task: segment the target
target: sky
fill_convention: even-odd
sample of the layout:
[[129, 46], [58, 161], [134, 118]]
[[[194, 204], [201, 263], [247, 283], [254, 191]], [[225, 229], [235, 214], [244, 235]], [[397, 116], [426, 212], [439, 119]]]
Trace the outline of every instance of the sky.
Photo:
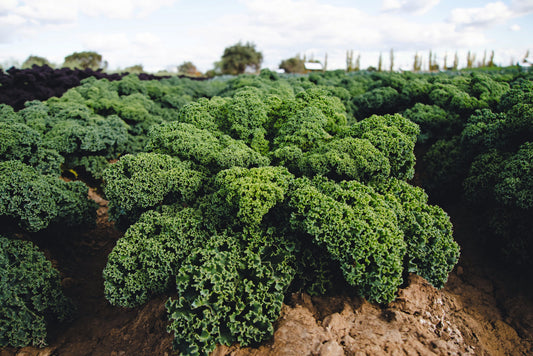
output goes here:
[[336, 0], [111, 0], [0, 0], [0, 63], [4, 68], [21, 63], [30, 55], [42, 56], [58, 66], [63, 63], [64, 57], [75, 52], [92, 51], [100, 53], [107, 62], [109, 70], [118, 70], [141, 63], [146, 71], [173, 70], [185, 61], [192, 61], [202, 73], [213, 68], [216, 61], [220, 60], [225, 48], [238, 43], [252, 43], [263, 55], [262, 68], [277, 69], [282, 60], [298, 55], [324, 62], [327, 54], [327, 69], [346, 69], [346, 52], [352, 50], [355, 58], [360, 55], [361, 68], [377, 67], [380, 53], [384, 69], [389, 69], [391, 49], [394, 57], [394, 70], [411, 70], [415, 53], [421, 54], [425, 67], [431, 50], [441, 68], [446, 57], [449, 66], [457, 52], [460, 66], [465, 66], [468, 50], [476, 54], [476, 61], [481, 61], [486, 52], [487, 59], [494, 50], [494, 63], [505, 66], [520, 61], [529, 49], [533, 58], [533, 0], [480, 1], [476, 0], [384, 0], [380, 1]]

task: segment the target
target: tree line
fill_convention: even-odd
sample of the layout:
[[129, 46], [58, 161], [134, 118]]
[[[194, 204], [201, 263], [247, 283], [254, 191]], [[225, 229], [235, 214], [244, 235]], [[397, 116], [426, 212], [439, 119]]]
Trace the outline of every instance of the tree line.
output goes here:
[[[231, 46], [226, 47], [219, 61], [215, 62], [213, 68], [203, 73], [199, 71], [192, 61], [185, 61], [176, 67], [177, 74], [192, 77], [213, 77], [219, 75], [237, 75], [247, 73], [259, 73], [263, 59], [263, 55], [252, 42], [239, 42]], [[411, 70], [415, 72], [435, 72], [441, 70], [459, 70], [459, 57], [457, 50], [451, 59], [446, 52], [442, 58], [442, 65], [438, 62], [436, 53], [430, 50], [427, 57], [417, 52], [415, 53]], [[107, 71], [108, 63], [99, 53], [92, 51], [75, 52], [65, 57], [61, 67], [65, 68], [86, 70], [86, 69]], [[323, 64], [318, 60], [297, 54], [291, 58], [283, 59], [277, 67], [286, 73], [305, 74], [315, 70], [323, 71], [327, 70], [327, 52]], [[494, 61], [494, 49], [489, 53], [485, 50], [481, 59], [476, 61], [476, 54], [471, 51], [467, 52], [465, 69], [498, 67]], [[346, 55], [346, 72], [352, 72], [361, 70], [361, 56], [359, 52], [356, 57], [353, 50], [347, 50]], [[389, 64], [386, 69], [381, 51], [380, 51], [377, 66], [367, 66], [366, 71], [394, 71], [394, 50], [390, 48], [389, 57]], [[22, 63], [21, 68], [31, 68], [35, 65], [55, 67], [47, 58], [31, 55]], [[139, 74], [145, 72], [142, 64], [138, 64], [124, 68], [124, 72]], [[518, 63], [525, 63], [529, 55], [529, 50]], [[320, 65], [310, 68], [309, 63], [316, 63]], [[171, 74], [164, 71], [160, 74]]]

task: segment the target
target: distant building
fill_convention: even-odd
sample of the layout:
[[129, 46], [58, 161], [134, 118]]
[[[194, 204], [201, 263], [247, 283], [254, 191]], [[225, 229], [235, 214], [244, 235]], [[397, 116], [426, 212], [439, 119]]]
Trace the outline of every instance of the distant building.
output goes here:
[[531, 57], [526, 57], [521, 61], [517, 64], [521, 67], [527, 68], [531, 68], [533, 65], [533, 58]]
[[319, 71], [323, 71], [323, 65], [319, 62], [305, 62], [304, 65], [305, 70], [310, 72]]

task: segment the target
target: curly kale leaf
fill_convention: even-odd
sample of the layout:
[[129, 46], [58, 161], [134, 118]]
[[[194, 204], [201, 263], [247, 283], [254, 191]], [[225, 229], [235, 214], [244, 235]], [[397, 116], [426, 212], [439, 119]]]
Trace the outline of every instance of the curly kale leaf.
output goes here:
[[459, 255], [459, 247], [453, 239], [452, 225], [448, 216], [440, 207], [428, 205], [426, 193], [420, 188], [412, 186], [404, 181], [393, 178], [386, 182], [376, 185], [376, 190], [383, 194], [388, 204], [393, 208], [398, 218], [398, 225], [403, 232], [407, 248], [404, 264], [407, 272], [415, 273], [423, 277], [437, 288], [442, 288], [447, 279], [449, 274], [458, 261]]
[[175, 207], [163, 207], [160, 212], [148, 211], [142, 215], [136, 223], [130, 226], [123, 237], [119, 240], [109, 256], [107, 264], [103, 272], [105, 296], [111, 304], [126, 307], [136, 307], [148, 301], [151, 297], [168, 291], [173, 284], [173, 279], [184, 259], [195, 249], [203, 245], [208, 238], [208, 230], [203, 222], [201, 215], [193, 209], [189, 208], [179, 209]]
[[345, 181], [337, 183], [318, 177], [311, 181], [306, 178], [296, 179], [291, 192], [289, 205], [293, 210], [290, 221], [294, 229], [309, 234], [316, 244], [326, 249], [333, 260], [338, 262], [346, 280], [349, 284], [358, 288], [360, 295], [373, 301], [386, 302], [393, 300], [398, 287], [402, 282], [402, 263], [406, 248], [402, 231], [398, 228], [396, 215], [381, 195], [375, 193], [373, 189], [356, 181]]
[[242, 141], [234, 139], [227, 135], [220, 135], [220, 132], [216, 134], [204, 129], [200, 129], [191, 124], [176, 122], [172, 122], [155, 127], [150, 133], [147, 150], [159, 153], [162, 153], [177, 157], [183, 160], [189, 160], [209, 171], [217, 171], [235, 166], [247, 167], [264, 166], [269, 164], [269, 160], [257, 152], [253, 150]]
[[380, 116], [374, 115], [353, 125], [350, 131], [351, 136], [368, 140], [378, 149], [385, 154], [390, 163], [391, 169], [391, 175], [399, 179], [411, 179], [414, 174], [414, 166], [415, 162], [414, 147], [417, 137], [420, 132], [418, 125], [398, 114]]
[[110, 218], [124, 225], [128, 225], [135, 221], [143, 212], [162, 204], [183, 203], [188, 203], [192, 202], [203, 185], [204, 175], [196, 170], [191, 169], [191, 164], [184, 162], [177, 158], [162, 154], [154, 153], [140, 153], [136, 155], [124, 155], [114, 164], [110, 165], [104, 173], [104, 194], [110, 201]]
[[219, 172], [214, 179], [214, 185], [218, 190], [215, 192], [214, 199], [220, 203], [215, 202], [218, 212], [214, 212], [222, 215], [220, 219], [228, 220], [228, 216], [231, 219], [237, 218], [240, 226], [247, 228], [255, 228], [260, 225], [265, 215], [273, 208], [284, 200], [287, 193], [290, 182], [293, 178], [292, 174], [284, 167], [276, 167], [269, 166], [249, 169], [237, 167]]
[[174, 347], [184, 354], [199, 355], [208, 355], [219, 344], [228, 345], [237, 342], [244, 346], [256, 344], [271, 336], [274, 330], [273, 324], [279, 316], [285, 292], [294, 275], [290, 247], [281, 239], [271, 236], [250, 236], [225, 233], [213, 237], [206, 243], [205, 247], [194, 250], [181, 264], [176, 276], [177, 297], [166, 302], [171, 323], [167, 329], [174, 334]]
[[87, 198], [88, 188], [81, 182], [66, 182], [54, 176], [48, 175], [43, 175], [34, 168], [26, 165], [19, 161], [5, 161], [0, 163], [0, 215], [14, 218], [21, 228], [34, 232], [44, 229], [53, 224], [59, 226], [77, 226], [94, 224], [96, 211], [96, 204]]
[[62, 292], [59, 273], [38, 249], [32, 243], [27, 241], [11, 240], [0, 236], [0, 284], [0, 347], [22, 347], [30, 345], [39, 347], [46, 346], [47, 324], [54, 320], [64, 321], [70, 318], [74, 310], [73, 304]]
[[391, 169], [391, 165], [385, 154], [379, 150], [367, 139], [347, 137], [345, 138], [335, 138], [316, 149], [303, 156], [298, 162], [300, 171], [307, 176], [311, 177], [317, 175], [322, 175], [338, 181], [343, 180], [357, 180], [361, 182], [369, 182], [375, 180], [383, 180], [390, 176]]

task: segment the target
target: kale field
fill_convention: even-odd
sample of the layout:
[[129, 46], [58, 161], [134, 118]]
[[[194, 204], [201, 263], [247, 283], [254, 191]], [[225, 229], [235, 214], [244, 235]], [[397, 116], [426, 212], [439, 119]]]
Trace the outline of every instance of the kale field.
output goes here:
[[282, 75], [269, 71], [207, 80], [143, 75], [109, 75], [99, 72], [34, 67], [26, 70], [10, 70], [0, 78], [0, 355], [324, 355], [407, 355], [414, 354], [527, 355], [533, 352], [533, 73], [514, 68], [433, 73], [350, 72], [333, 71], [300, 75]]

